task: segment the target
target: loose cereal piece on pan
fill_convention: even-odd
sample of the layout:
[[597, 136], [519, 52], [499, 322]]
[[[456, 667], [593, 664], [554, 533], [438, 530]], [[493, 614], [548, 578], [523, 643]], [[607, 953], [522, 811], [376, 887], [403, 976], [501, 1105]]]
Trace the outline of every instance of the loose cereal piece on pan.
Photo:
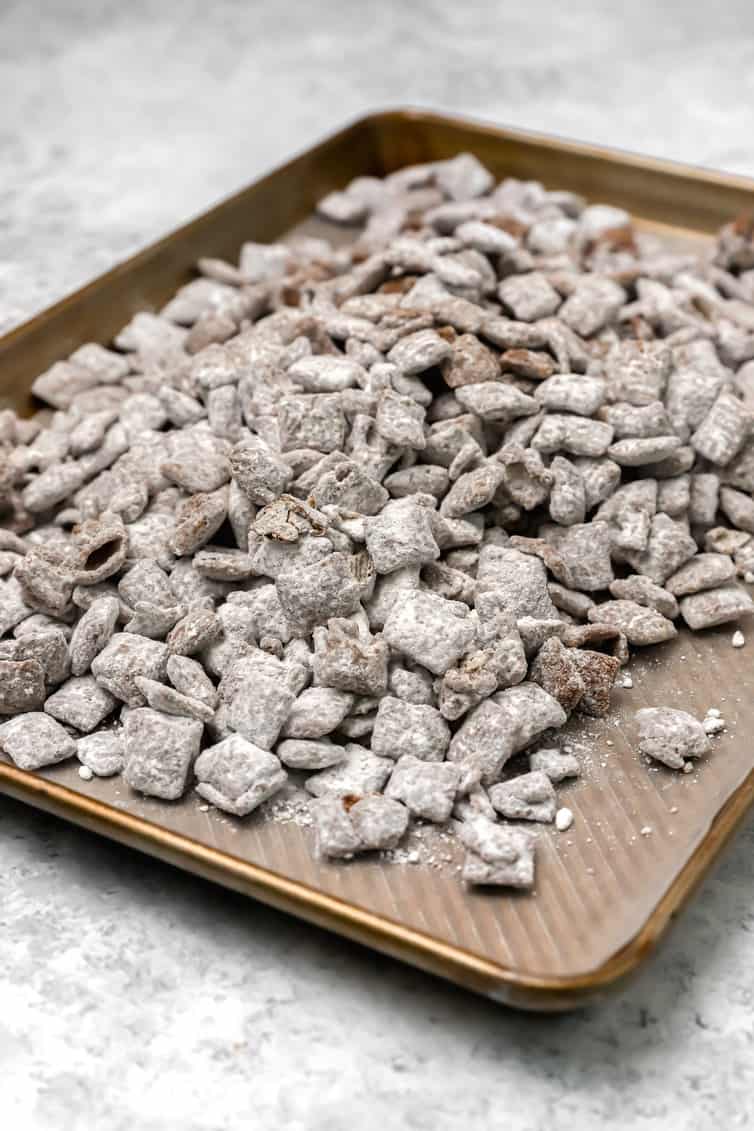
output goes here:
[[256, 746], [239, 735], [232, 735], [203, 751], [196, 760], [194, 767], [198, 783], [196, 788], [199, 795], [217, 807], [236, 816], [246, 816], [278, 791], [286, 782], [287, 776], [276, 756]]
[[553, 637], [562, 638], [568, 626], [560, 616], [552, 618], [519, 617], [516, 622], [516, 628], [522, 643], [526, 659], [531, 660], [537, 653], [547, 640]]
[[559, 318], [572, 330], [582, 338], [589, 338], [613, 319], [625, 302], [626, 294], [622, 287], [609, 278], [592, 275], [586, 275], [579, 280], [575, 289], [559, 310]]
[[74, 584], [79, 585], [97, 584], [116, 573], [123, 567], [128, 551], [128, 538], [127, 531], [120, 516], [106, 511], [96, 519], [86, 521], [74, 529], [75, 539], [78, 551], [78, 568], [73, 575]]
[[389, 693], [394, 697], [408, 703], [419, 705], [434, 705], [435, 700], [430, 673], [420, 667], [410, 670], [398, 663], [392, 662], [389, 668]]
[[100, 384], [100, 379], [96, 372], [74, 361], [58, 361], [35, 379], [32, 385], [32, 391], [35, 396], [56, 408], [63, 410], [69, 408], [80, 394]]
[[673, 769], [682, 770], [687, 759], [697, 758], [709, 753], [710, 743], [701, 723], [691, 715], [684, 711], [666, 707], [641, 709], [635, 714], [638, 727], [640, 753]]
[[476, 778], [487, 785], [497, 781], [503, 766], [513, 753], [513, 742], [507, 714], [489, 698], [470, 711], [452, 738], [447, 755], [448, 760], [476, 770]]
[[502, 886], [525, 890], [533, 888], [535, 870], [534, 841], [528, 831], [514, 826], [499, 825], [479, 815], [474, 821], [466, 822], [457, 830], [459, 837], [467, 848], [462, 875], [463, 880], [470, 885]]
[[721, 473], [722, 477], [727, 484], [740, 490], [750, 493], [754, 491], [754, 439], [749, 438], [744, 444], [739, 452], [725, 467]]
[[31, 711], [0, 725], [0, 750], [7, 754], [18, 768], [24, 770], [34, 770], [66, 760], [76, 754], [76, 743], [62, 726], [46, 713]]
[[[378, 514], [389, 500], [388, 489], [395, 498], [398, 494], [396, 477], [403, 473], [398, 472], [388, 478], [383, 486], [371, 476], [355, 461], [344, 456], [341, 460], [320, 474], [312, 491], [317, 506], [321, 508], [330, 505], [336, 505], [344, 510], [357, 512], [369, 516]], [[443, 479], [443, 487], [447, 489], [447, 472]], [[406, 494], [412, 494], [420, 488], [415, 487]], [[421, 489], [427, 489], [425, 484]], [[413, 468], [409, 471], [419, 470]]]
[[339, 394], [284, 395], [278, 402], [278, 418], [282, 453], [302, 448], [312, 448], [327, 453], [343, 448], [345, 438], [346, 422]]
[[493, 188], [494, 177], [472, 153], [462, 153], [453, 158], [436, 163], [432, 168], [437, 184], [446, 196], [452, 200], [464, 201], [483, 196]]
[[410, 397], [400, 395], [387, 389], [381, 395], [378, 402], [375, 423], [376, 430], [386, 441], [399, 447], [420, 450], [425, 448], [426, 442], [424, 433], [425, 409]]
[[691, 477], [688, 473], [658, 481], [657, 509], [675, 518], [682, 518], [688, 514], [691, 498]]
[[615, 462], [605, 457], [601, 458], [580, 457], [574, 460], [574, 464], [581, 476], [584, 486], [587, 511], [611, 497], [621, 481], [621, 469]]

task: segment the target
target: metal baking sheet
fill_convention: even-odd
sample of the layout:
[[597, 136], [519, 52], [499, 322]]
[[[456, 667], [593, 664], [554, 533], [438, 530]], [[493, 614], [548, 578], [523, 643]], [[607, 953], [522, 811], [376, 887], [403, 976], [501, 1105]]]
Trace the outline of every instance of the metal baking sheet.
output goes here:
[[[616, 689], [612, 714], [605, 720], [572, 720], [568, 730], [584, 749], [584, 777], [559, 788], [559, 799], [573, 810], [576, 822], [568, 833], [542, 832], [535, 894], [466, 891], [457, 879], [458, 852], [443, 841], [423, 847], [420, 863], [386, 864], [366, 859], [338, 865], [313, 859], [309, 831], [295, 822], [264, 822], [253, 814], [242, 822], [202, 807], [195, 793], [172, 805], [134, 795], [121, 779], [83, 782], [71, 764], [34, 775], [17, 770], [0, 757], [0, 791], [508, 1003], [531, 1009], [565, 1009], [583, 1004], [637, 969], [710, 865], [754, 797], [752, 666], [747, 651], [731, 648], [729, 628], [693, 635], [683, 632], [669, 644], [642, 652], [631, 660], [632, 690]], [[23, 409], [33, 377], [88, 339], [107, 343], [136, 310], [157, 307], [190, 275], [199, 255], [235, 256], [244, 239], [276, 239], [300, 225], [317, 228], [308, 218], [318, 197], [360, 174], [383, 174], [405, 164], [450, 156], [464, 149], [474, 152], [499, 176], [530, 178], [629, 208], [643, 225], [665, 234], [672, 243], [703, 245], [720, 224], [754, 202], [754, 182], [417, 111], [396, 111], [367, 117], [344, 129], [0, 340], [0, 401]], [[690, 776], [646, 766], [635, 753], [634, 711], [646, 705], [678, 705], [701, 716], [712, 705], [720, 708], [729, 726], [711, 757]]]

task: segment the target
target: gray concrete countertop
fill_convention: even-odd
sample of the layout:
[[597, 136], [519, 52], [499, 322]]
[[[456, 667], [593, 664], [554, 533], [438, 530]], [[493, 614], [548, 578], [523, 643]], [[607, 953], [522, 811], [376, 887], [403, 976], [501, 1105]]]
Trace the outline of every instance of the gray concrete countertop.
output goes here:
[[[754, 973], [754, 818], [748, 822], [659, 955], [626, 991], [587, 1012], [553, 1019], [517, 1015], [0, 798], [0, 1057], [2, 1125], [17, 1131], [216, 1131], [247, 1126], [255, 1131], [487, 1130], [696, 1129], [754, 1122]], [[0, 11], [0, 154], [0, 329], [17, 323], [333, 127], [365, 110], [404, 103], [422, 104], [754, 175], [754, 10], [748, 0], [709, 6], [693, 0], [503, 4], [473, 0], [454, 6], [431, 0], [366, 6], [337, 0], [274, 4], [161, 0], [6, 2]]]

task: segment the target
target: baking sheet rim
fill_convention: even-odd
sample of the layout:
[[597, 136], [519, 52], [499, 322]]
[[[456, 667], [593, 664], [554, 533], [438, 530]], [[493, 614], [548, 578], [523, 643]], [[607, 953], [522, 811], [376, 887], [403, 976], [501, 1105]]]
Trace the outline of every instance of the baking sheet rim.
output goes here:
[[639, 932], [626, 944], [595, 968], [570, 977], [524, 974], [349, 903], [297, 881], [201, 843], [193, 839], [5, 763], [0, 763], [0, 792], [31, 805], [201, 877], [237, 891], [325, 928], [335, 928], [347, 937], [508, 1004], [550, 1010], [575, 1008], [599, 996], [608, 988], [629, 976], [654, 948], [729, 839], [754, 799], [754, 769], [747, 775], [700, 834], [700, 842], [671, 882]]

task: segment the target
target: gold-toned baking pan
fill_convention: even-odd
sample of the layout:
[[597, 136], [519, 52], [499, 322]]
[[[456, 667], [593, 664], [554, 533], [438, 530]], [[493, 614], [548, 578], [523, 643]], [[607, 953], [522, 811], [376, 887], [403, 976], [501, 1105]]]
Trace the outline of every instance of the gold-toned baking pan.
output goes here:
[[[610, 718], [569, 724], [574, 737], [584, 745], [584, 776], [558, 794], [576, 815], [568, 833], [542, 832], [535, 894], [469, 892], [459, 882], [453, 848], [444, 845], [425, 863], [383, 864], [368, 859], [337, 865], [312, 859], [309, 830], [295, 823], [263, 822], [253, 815], [242, 822], [201, 808], [194, 793], [174, 805], [135, 796], [121, 779], [82, 782], [72, 764], [53, 767], [40, 776], [19, 771], [0, 758], [0, 791], [507, 1003], [540, 1011], [573, 1008], [593, 999], [632, 972], [644, 960], [713, 861], [754, 797], [754, 675], [748, 649], [734, 650], [725, 628], [693, 636], [686, 634], [632, 659], [633, 690], [618, 689]], [[410, 110], [380, 113], [357, 121], [0, 339], [0, 401], [24, 409], [33, 377], [88, 339], [107, 343], [136, 310], [159, 307], [191, 275], [198, 256], [235, 257], [244, 239], [276, 240], [300, 225], [322, 230], [310, 217], [317, 199], [359, 174], [382, 175], [403, 165], [473, 151], [496, 175], [533, 179], [628, 208], [640, 221], [680, 244], [702, 246], [718, 226], [744, 209], [754, 209], [754, 182], [530, 134]], [[689, 776], [646, 767], [635, 754], [634, 710], [647, 705], [677, 705], [702, 716], [709, 706], [720, 707], [728, 725], [709, 759]]]

